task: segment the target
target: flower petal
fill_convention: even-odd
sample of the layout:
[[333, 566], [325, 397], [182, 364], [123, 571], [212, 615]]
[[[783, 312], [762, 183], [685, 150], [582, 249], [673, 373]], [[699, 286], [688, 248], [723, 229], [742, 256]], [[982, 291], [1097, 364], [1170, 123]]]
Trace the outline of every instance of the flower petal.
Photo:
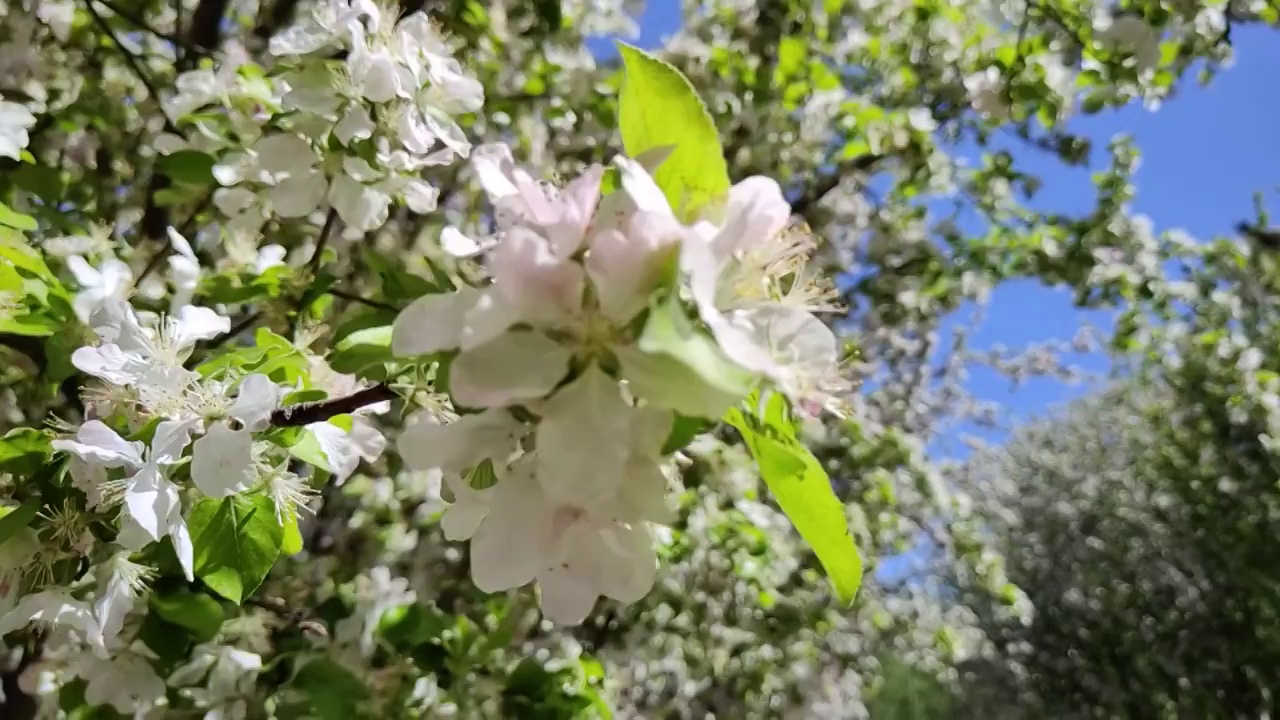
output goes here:
[[212, 498], [223, 498], [242, 492], [250, 487], [255, 477], [252, 449], [252, 434], [248, 429], [234, 430], [224, 423], [215, 423], [194, 445], [190, 471], [192, 480], [203, 494]]
[[416, 300], [400, 312], [393, 324], [392, 339], [392, 351], [397, 357], [408, 357], [458, 348], [461, 343], [462, 330], [467, 312], [474, 307], [481, 294], [479, 290], [465, 287], [457, 292], [425, 295]]
[[145, 445], [140, 442], [128, 442], [99, 420], [91, 420], [80, 427], [74, 440], [54, 440], [51, 446], [55, 449], [68, 452], [86, 462], [100, 467], [111, 468], [125, 467], [136, 468], [143, 466], [142, 456]]
[[525, 468], [503, 477], [495, 487], [489, 514], [480, 524], [471, 541], [471, 575], [476, 586], [484, 592], [496, 592], [524, 585], [532, 581], [540, 570], [547, 566], [552, 556], [551, 535], [551, 508], [545, 495]]
[[572, 353], [543, 334], [529, 331], [511, 331], [457, 356], [451, 365], [449, 382], [451, 395], [460, 406], [477, 408], [506, 406], [543, 397], [551, 391], [567, 373]]
[[240, 421], [248, 431], [261, 431], [269, 425], [271, 415], [279, 407], [282, 392], [278, 385], [267, 376], [260, 374], [250, 374], [241, 382], [236, 399], [229, 411], [230, 416]]
[[538, 482], [551, 498], [581, 506], [595, 504], [615, 495], [630, 450], [629, 440], [632, 409], [622, 398], [618, 383], [593, 364], [576, 379], [545, 402], [541, 410], [542, 418], [536, 429], [536, 465]]
[[422, 411], [411, 416], [398, 440], [398, 450], [407, 467], [419, 470], [438, 468], [451, 473], [462, 473], [489, 458], [501, 467], [517, 449], [520, 437], [524, 432], [524, 426], [505, 410], [494, 409], [478, 413], [464, 415], [454, 422], [444, 424], [436, 423], [430, 411]]

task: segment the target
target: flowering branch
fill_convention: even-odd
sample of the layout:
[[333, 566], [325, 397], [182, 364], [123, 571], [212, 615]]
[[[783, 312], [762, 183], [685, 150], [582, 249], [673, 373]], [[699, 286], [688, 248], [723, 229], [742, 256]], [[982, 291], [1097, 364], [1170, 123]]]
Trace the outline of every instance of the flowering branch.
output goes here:
[[270, 415], [270, 424], [275, 427], [299, 427], [327, 420], [338, 415], [349, 414], [369, 405], [394, 399], [398, 396], [388, 385], [382, 383], [345, 396], [280, 408]]

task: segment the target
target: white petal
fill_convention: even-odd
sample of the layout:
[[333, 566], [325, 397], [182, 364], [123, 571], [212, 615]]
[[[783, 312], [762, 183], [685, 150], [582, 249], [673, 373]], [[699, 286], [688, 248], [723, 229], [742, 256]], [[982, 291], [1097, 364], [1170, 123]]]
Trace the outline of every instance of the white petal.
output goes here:
[[170, 341], [178, 348], [190, 348], [198, 341], [211, 339], [228, 332], [230, 328], [230, 319], [209, 308], [188, 305], [181, 308], [178, 312]]
[[593, 364], [571, 383], [561, 389], [542, 406], [542, 420], [536, 430], [536, 464], [538, 481], [551, 498], [581, 506], [594, 504], [615, 494], [630, 450], [629, 441], [632, 410], [622, 398], [618, 383]]
[[344, 175], [335, 176], [327, 197], [344, 222], [355, 229], [364, 232], [378, 228], [386, 222], [389, 213], [390, 195], [376, 188], [362, 184]]
[[467, 287], [456, 292], [424, 295], [400, 312], [393, 324], [392, 349], [395, 356], [408, 357], [454, 349], [460, 346], [462, 330], [467, 313], [480, 297], [480, 291]]
[[460, 541], [470, 539], [476, 532], [480, 524], [487, 515], [487, 507], [471, 503], [453, 503], [445, 510], [440, 522], [445, 538], [451, 541]]
[[791, 215], [791, 206], [786, 200], [778, 183], [770, 178], [754, 175], [738, 183], [731, 188], [725, 213], [725, 221], [713, 242], [712, 249], [717, 258], [726, 258], [773, 240], [786, 225]]
[[193, 568], [194, 564], [194, 548], [189, 529], [181, 515], [180, 509], [175, 506], [175, 510], [171, 512], [168, 529], [170, 539], [182, 569], [186, 578], [189, 582], [194, 580]]
[[340, 483], [350, 476], [359, 465], [360, 457], [356, 448], [349, 435], [341, 428], [328, 422], [317, 422], [306, 426], [306, 429], [312, 432], [328, 462], [330, 471]]
[[71, 361], [76, 368], [88, 374], [102, 379], [116, 385], [128, 385], [135, 384], [144, 376], [148, 361], [137, 355], [123, 352], [119, 347], [113, 344], [106, 344], [96, 347], [80, 347], [72, 354]]
[[607, 548], [612, 556], [603, 564], [599, 587], [602, 594], [625, 603], [636, 602], [645, 596], [652, 587], [656, 576], [657, 560], [651, 536], [643, 522], [629, 528], [617, 525], [602, 533], [605, 541], [588, 550]]
[[434, 211], [438, 204], [439, 190], [427, 182], [419, 180], [412, 180], [405, 185], [402, 191], [405, 203], [413, 212], [423, 214]]
[[282, 395], [282, 389], [267, 376], [259, 374], [250, 374], [241, 382], [236, 399], [229, 412], [230, 416], [240, 421], [248, 431], [261, 431], [269, 425], [271, 414], [278, 408]]
[[359, 456], [367, 462], [373, 463], [381, 456], [386, 447], [387, 441], [385, 436], [362, 415], [354, 415], [352, 422], [352, 429], [349, 435], [355, 449]]
[[511, 474], [501, 479], [495, 489], [489, 514], [480, 524], [471, 541], [471, 572], [474, 583], [484, 592], [497, 592], [527, 584], [554, 559], [551, 543], [551, 509], [544, 494], [527, 472]]
[[591, 612], [600, 594], [593, 584], [565, 569], [557, 566], [540, 573], [538, 577], [539, 605], [545, 617], [557, 625], [566, 626], [580, 625]]
[[668, 201], [647, 170], [636, 160], [622, 156], [614, 157], [614, 163], [620, 171], [620, 185], [639, 211], [646, 211], [668, 216], [672, 215], [672, 210]]
[[514, 167], [514, 161], [509, 147], [503, 144], [492, 144], [478, 147], [472, 155], [472, 166], [483, 188], [493, 201], [517, 194], [517, 189], [511, 178], [511, 174]]
[[247, 429], [234, 430], [224, 423], [217, 423], [210, 427], [207, 433], [195, 442], [190, 470], [192, 480], [204, 495], [214, 498], [223, 498], [242, 492], [250, 487], [255, 478], [252, 450], [252, 433]]
[[665, 263], [672, 261], [680, 230], [672, 220], [650, 213], [638, 213], [630, 222], [626, 233], [610, 229], [597, 233], [592, 240], [586, 263], [587, 270], [603, 313], [617, 324], [625, 324], [647, 305], [654, 288], [661, 279]]
[[158, 423], [150, 448], [150, 455], [152, 462], [161, 465], [169, 465], [179, 461], [184, 450], [190, 442], [191, 433], [197, 430], [201, 420], [196, 418], [188, 420], [178, 421], [166, 420]]
[[482, 248], [479, 242], [465, 235], [455, 227], [447, 226], [440, 233], [440, 246], [448, 253], [456, 257], [473, 257], [481, 252]]
[[180, 255], [195, 261], [197, 258], [188, 240], [171, 225], [167, 230], [168, 237], [175, 251]]
[[342, 119], [334, 129], [334, 134], [344, 146], [350, 144], [353, 140], [366, 139], [370, 138], [375, 127], [367, 109], [361, 104], [355, 104], [348, 108]]
[[142, 454], [145, 446], [140, 442], [128, 442], [99, 420], [90, 420], [79, 428], [75, 441], [65, 440], [54, 440], [51, 446], [55, 449], [68, 452], [91, 464], [108, 468], [116, 468], [121, 467], [136, 468], [143, 464]]
[[490, 458], [500, 467], [517, 450], [519, 438], [524, 434], [524, 426], [505, 410], [489, 410], [484, 412], [464, 415], [452, 423], [442, 424], [435, 422], [429, 411], [422, 411], [410, 417], [398, 439], [398, 450], [407, 467], [419, 470], [439, 468], [451, 473], [460, 473]]
[[571, 260], [563, 260], [556, 257], [545, 239], [527, 228], [517, 227], [509, 231], [491, 255], [490, 269], [494, 279], [493, 288], [506, 300], [520, 309], [522, 318], [539, 323], [556, 323], [581, 311], [584, 274], [581, 265]]
[[285, 178], [267, 193], [276, 214], [284, 218], [293, 218], [304, 217], [316, 210], [324, 199], [328, 184], [323, 173], [317, 170], [307, 170], [300, 174]]
[[167, 528], [166, 522], [172, 507], [181, 505], [175, 486], [160, 476], [158, 469], [154, 464], [149, 464], [132, 477], [125, 492], [124, 501], [129, 515], [154, 541], [158, 541], [165, 535]]
[[511, 331], [475, 348], [463, 352], [454, 359], [450, 369], [450, 392], [456, 402], [463, 407], [500, 407], [543, 397], [553, 389], [567, 372], [572, 352], [540, 333], [525, 331]]
[[265, 171], [273, 175], [296, 176], [303, 175], [313, 168], [317, 160], [316, 155], [309, 141], [297, 135], [288, 133], [280, 133], [262, 137], [252, 147], [258, 158], [258, 165]]

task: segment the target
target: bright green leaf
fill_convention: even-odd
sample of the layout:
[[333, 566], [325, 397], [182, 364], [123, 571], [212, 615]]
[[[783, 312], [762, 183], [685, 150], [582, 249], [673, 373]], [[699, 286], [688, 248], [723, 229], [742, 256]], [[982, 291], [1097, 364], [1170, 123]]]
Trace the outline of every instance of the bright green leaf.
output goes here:
[[303, 549], [303, 540], [300, 531], [296, 512], [289, 512], [285, 518], [281, 549], [281, 553], [287, 556], [295, 555]]
[[626, 153], [632, 158], [661, 147], [674, 147], [673, 151], [654, 173], [655, 180], [675, 210], [686, 217], [703, 205], [723, 195], [731, 185], [718, 134], [711, 116], [688, 80], [674, 67], [639, 49], [624, 43], [618, 43], [625, 74], [619, 100], [619, 127]]
[[239, 495], [223, 499], [204, 498], [195, 504], [188, 521], [194, 547], [195, 574], [216, 593], [239, 604], [260, 585], [279, 555], [283, 537], [283, 529], [276, 519], [274, 502], [268, 497]]
[[195, 185], [199, 186], [212, 185], [215, 181], [212, 170], [216, 162], [215, 158], [205, 153], [194, 150], [181, 150], [170, 154], [162, 156], [157, 160], [157, 168], [176, 182], [188, 185]]
[[197, 642], [207, 642], [217, 635], [225, 618], [222, 605], [212, 597], [201, 593], [193, 593], [185, 589], [181, 589], [175, 593], [162, 595], [157, 593], [151, 595], [150, 604], [153, 610], [164, 620], [192, 631]]
[[44, 465], [52, 451], [51, 444], [51, 437], [47, 432], [31, 428], [17, 428], [0, 437], [0, 471], [20, 476], [32, 475]]
[[829, 578], [838, 599], [845, 604], [851, 604], [862, 581], [862, 562], [848, 525], [844, 506], [836, 496], [821, 462], [796, 437], [795, 428], [787, 416], [784, 397], [776, 394], [769, 397], [764, 416], [748, 415], [736, 407], [726, 414], [725, 421], [738, 429], [756, 461], [761, 475], [777, 503], [809, 546], [813, 549]]
[[0, 202], [0, 225], [4, 225], [24, 231], [31, 231], [37, 229], [37, 223], [33, 217], [20, 213], [10, 208], [2, 202]]
[[28, 526], [34, 520], [42, 505], [40, 498], [32, 498], [27, 500], [21, 505], [15, 508], [1, 508], [0, 512], [5, 512], [0, 518], [0, 544], [4, 543], [20, 530]]
[[[669, 396], [669, 388], [664, 389], [664, 383], [680, 385], [682, 393], [696, 386], [692, 378], [681, 378], [674, 372], [667, 380], [647, 383], [645, 389], [652, 393], [661, 394], [663, 398], [650, 398], [653, 402], [663, 401], [680, 403], [674, 408], [683, 413], [696, 416], [704, 414], [706, 408], [714, 406], [722, 400], [720, 394], [741, 398], [753, 389], [756, 377], [729, 359], [710, 336], [693, 326], [686, 316], [677, 298], [673, 297], [653, 303], [637, 345], [641, 352], [666, 357], [689, 370], [708, 387], [700, 393], [711, 393], [704, 396], [684, 399]], [[659, 367], [641, 369], [633, 357], [630, 361], [630, 370], [634, 379], [643, 381], [648, 375], [663, 370]], [[624, 361], [623, 372], [627, 372], [628, 364]]]
[[307, 695], [314, 713], [324, 720], [344, 720], [355, 717], [358, 706], [369, 694], [369, 689], [360, 678], [347, 668], [328, 658], [318, 658], [306, 663], [297, 672], [292, 682], [293, 687]]

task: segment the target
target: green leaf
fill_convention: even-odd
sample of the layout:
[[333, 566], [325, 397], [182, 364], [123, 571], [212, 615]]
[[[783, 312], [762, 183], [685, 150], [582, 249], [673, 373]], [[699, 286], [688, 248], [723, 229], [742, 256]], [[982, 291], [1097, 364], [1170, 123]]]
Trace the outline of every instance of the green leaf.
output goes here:
[[289, 512], [284, 522], [283, 533], [281, 548], [281, 554], [288, 556], [295, 555], [303, 549], [303, 540], [300, 531], [296, 512]]
[[836, 496], [821, 462], [796, 438], [795, 428], [788, 416], [785, 397], [774, 393], [766, 403], [764, 416], [748, 415], [736, 407], [726, 414], [725, 421], [738, 429], [757, 463], [761, 475], [777, 503], [809, 546], [813, 549], [829, 578], [838, 599], [845, 604], [851, 604], [862, 581], [862, 563], [848, 525], [844, 506]]
[[[619, 353], [624, 376], [638, 384], [635, 393], [655, 403], [661, 402], [685, 415], [702, 416], [725, 400], [724, 395], [738, 400], [752, 390], [757, 378], [728, 358], [710, 335], [695, 327], [685, 314], [677, 298], [673, 295], [667, 299], [654, 301], [637, 345], [641, 353]], [[640, 357], [643, 353], [665, 358], [665, 362]], [[693, 397], [680, 397], [680, 393], [691, 393]], [[646, 393], [661, 397], [647, 397]]]
[[24, 231], [31, 231], [37, 229], [37, 223], [33, 217], [20, 213], [10, 208], [2, 202], [0, 202], [0, 225], [3, 225]]
[[284, 530], [276, 520], [274, 503], [269, 497], [239, 495], [223, 499], [203, 498], [192, 509], [188, 523], [194, 546], [195, 573], [212, 590], [238, 605], [259, 586], [279, 556]]
[[673, 147], [673, 152], [654, 172], [654, 179], [678, 214], [688, 217], [700, 207], [724, 194], [731, 185], [718, 134], [711, 116], [688, 80], [672, 66], [633, 46], [618, 43], [624, 66], [624, 78], [619, 100], [619, 127], [626, 153], [633, 158], [656, 148]]
[[330, 467], [328, 459], [314, 433], [309, 430], [304, 430], [298, 442], [288, 447], [290, 455], [313, 466], [327, 471]]
[[19, 269], [24, 270], [42, 279], [56, 284], [61, 287], [56, 278], [45, 263], [38, 251], [28, 245], [23, 235], [8, 227], [0, 227], [0, 257]]
[[176, 182], [188, 185], [194, 185], [199, 186], [212, 185], [215, 181], [212, 170], [216, 162], [214, 158], [206, 153], [194, 150], [181, 150], [170, 154], [162, 156], [157, 160], [157, 168]]
[[34, 520], [42, 505], [40, 498], [32, 498], [27, 500], [21, 505], [15, 508], [0, 508], [0, 512], [5, 512], [0, 518], [0, 544], [6, 542], [16, 533], [26, 527]]
[[661, 452], [666, 455], [676, 452], [684, 448], [696, 437], [714, 427], [716, 423], [699, 417], [691, 417], [677, 414]]
[[359, 703], [369, 696], [369, 689], [359, 677], [345, 667], [328, 658], [318, 658], [306, 663], [297, 672], [292, 683], [293, 687], [306, 694], [316, 715], [325, 720], [346, 720], [355, 716]]
[[207, 642], [217, 635], [225, 618], [222, 605], [215, 599], [202, 593], [193, 593], [184, 588], [175, 593], [165, 595], [153, 594], [150, 599], [151, 608], [162, 618], [168, 622], [189, 629], [197, 642]]
[[338, 342], [333, 353], [327, 360], [332, 369], [341, 373], [358, 373], [371, 365], [380, 364], [394, 359], [391, 350], [392, 325], [387, 325], [359, 330], [348, 335]]
[[44, 465], [52, 451], [50, 435], [46, 432], [30, 428], [17, 428], [0, 437], [0, 471], [20, 476], [31, 476]]
[[284, 396], [280, 403], [282, 407], [324, 400], [328, 397], [327, 391], [317, 388], [312, 388], [292, 392]]

